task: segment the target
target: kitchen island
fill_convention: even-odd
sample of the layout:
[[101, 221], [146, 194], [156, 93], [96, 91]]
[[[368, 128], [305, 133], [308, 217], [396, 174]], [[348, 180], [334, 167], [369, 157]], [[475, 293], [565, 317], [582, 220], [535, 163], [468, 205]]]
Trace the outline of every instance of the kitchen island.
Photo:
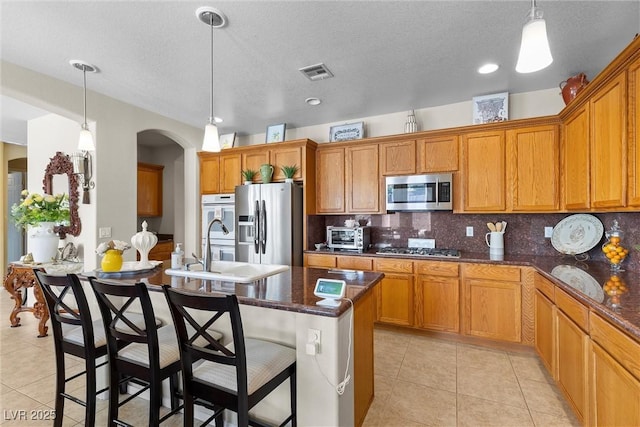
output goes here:
[[[100, 275], [104, 278], [120, 280], [126, 283], [145, 282], [151, 290], [160, 290], [160, 285], [169, 284], [173, 287], [200, 293], [235, 293], [240, 303], [245, 336], [266, 339], [294, 347], [297, 355], [297, 406], [298, 426], [339, 426], [361, 425], [373, 398], [373, 325], [375, 318], [374, 286], [385, 276], [381, 273], [344, 270], [332, 270], [297, 267], [252, 283], [245, 284], [184, 278], [164, 275], [165, 266], [144, 273], [135, 275], [119, 274]], [[288, 383], [286, 382], [252, 411], [261, 420], [274, 424], [287, 416], [289, 402]], [[317, 278], [341, 279], [346, 281], [346, 297], [353, 301], [354, 307], [346, 299], [339, 307], [333, 308], [315, 305], [320, 299], [313, 292]], [[171, 318], [162, 292], [152, 292], [155, 314], [165, 322], [170, 322]], [[310, 330], [320, 332], [320, 343], [316, 356], [307, 353]], [[345, 378], [345, 368], [352, 379], [342, 394], [338, 394], [335, 387]], [[231, 331], [221, 331], [229, 335]]]

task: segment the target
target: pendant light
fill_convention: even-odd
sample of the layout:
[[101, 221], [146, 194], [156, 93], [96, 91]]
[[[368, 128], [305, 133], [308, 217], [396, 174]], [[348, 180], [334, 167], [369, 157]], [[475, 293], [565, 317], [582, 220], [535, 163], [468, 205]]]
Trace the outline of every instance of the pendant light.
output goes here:
[[91, 151], [95, 150], [95, 146], [93, 137], [88, 127], [86, 116], [86, 72], [90, 72], [93, 73], [97, 71], [96, 67], [90, 64], [80, 60], [71, 60], [70, 63], [76, 69], [83, 71], [83, 120], [79, 137], [78, 149], [84, 151]]
[[225, 16], [218, 10], [211, 7], [205, 6], [197, 9], [196, 14], [197, 18], [210, 27], [210, 68], [211, 72], [210, 91], [210, 111], [208, 124], [205, 127], [205, 131], [202, 148], [203, 151], [218, 152], [221, 150], [219, 138], [218, 129], [215, 123], [216, 121], [213, 111], [214, 99], [214, 55], [213, 50], [214, 48], [213, 33], [214, 28], [220, 28], [225, 26], [227, 21]]
[[532, 6], [522, 31], [522, 40], [518, 59], [516, 67], [516, 71], [520, 73], [529, 73], [541, 70], [550, 65], [553, 61], [548, 41], [545, 21], [543, 18], [543, 12], [541, 8], [536, 7], [535, 0], [532, 0]]

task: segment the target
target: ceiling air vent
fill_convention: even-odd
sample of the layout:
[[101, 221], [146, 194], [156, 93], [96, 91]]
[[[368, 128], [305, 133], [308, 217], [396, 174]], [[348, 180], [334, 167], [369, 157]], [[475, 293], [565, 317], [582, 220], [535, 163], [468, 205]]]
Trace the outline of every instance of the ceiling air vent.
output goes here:
[[299, 69], [306, 77], [312, 81], [321, 80], [333, 77], [333, 74], [329, 70], [323, 63], [307, 66]]

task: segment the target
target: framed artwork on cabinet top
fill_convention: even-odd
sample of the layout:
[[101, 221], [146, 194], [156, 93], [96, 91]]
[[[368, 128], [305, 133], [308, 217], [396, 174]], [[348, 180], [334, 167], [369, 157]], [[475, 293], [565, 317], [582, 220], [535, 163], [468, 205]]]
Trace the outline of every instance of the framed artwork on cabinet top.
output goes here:
[[220, 136], [220, 145], [222, 149], [232, 148], [233, 147], [235, 142], [236, 134], [235, 132], [227, 134], [224, 134]]
[[359, 122], [355, 123], [332, 126], [330, 129], [330, 134], [329, 141], [332, 142], [345, 141], [358, 139], [362, 139], [364, 136], [364, 122]]
[[508, 92], [473, 97], [472, 103], [473, 105], [473, 124], [478, 124], [498, 122], [508, 120]]
[[266, 143], [283, 142], [285, 138], [286, 124], [282, 122], [282, 124], [271, 125], [267, 127], [266, 136]]

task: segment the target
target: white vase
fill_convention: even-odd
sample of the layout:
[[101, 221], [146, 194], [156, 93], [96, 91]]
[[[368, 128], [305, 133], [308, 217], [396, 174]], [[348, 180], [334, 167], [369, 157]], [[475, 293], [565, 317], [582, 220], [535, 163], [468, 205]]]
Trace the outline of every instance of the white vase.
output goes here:
[[283, 182], [288, 183], [292, 183], [294, 182], [293, 178], [285, 178], [285, 181]]
[[140, 259], [137, 265], [141, 268], [150, 268], [154, 266], [149, 262], [148, 255], [151, 249], [156, 245], [158, 240], [156, 235], [146, 230], [148, 225], [146, 221], [143, 221], [142, 226], [142, 231], [132, 236], [131, 241], [132, 246], [138, 251], [140, 255]]
[[28, 230], [28, 251], [32, 254], [34, 262], [38, 262], [42, 263], [51, 262], [56, 256], [58, 252], [59, 237], [54, 231], [55, 222], [42, 222], [35, 226], [30, 226]]

